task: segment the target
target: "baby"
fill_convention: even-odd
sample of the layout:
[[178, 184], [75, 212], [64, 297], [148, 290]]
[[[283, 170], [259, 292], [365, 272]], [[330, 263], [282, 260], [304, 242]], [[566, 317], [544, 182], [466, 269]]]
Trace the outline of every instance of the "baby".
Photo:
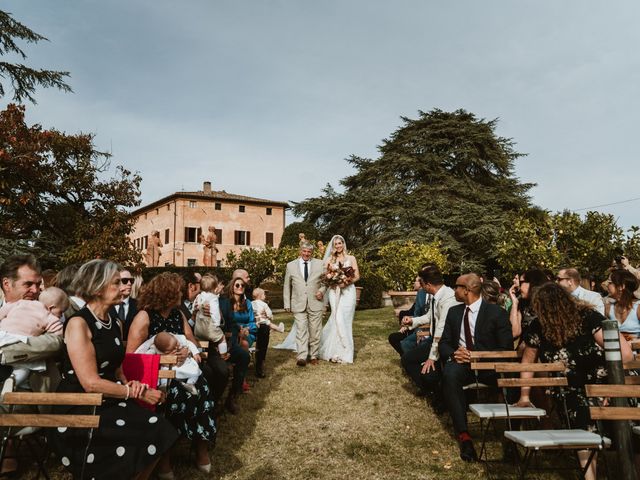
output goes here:
[[[199, 350], [192, 342], [188, 341], [184, 335], [176, 335], [165, 332], [160, 332], [139, 346], [135, 353], [148, 354], [172, 354], [180, 347], [188, 347], [192, 355], [199, 355]], [[186, 358], [183, 364], [175, 367], [176, 379], [182, 380], [181, 385], [193, 395], [198, 394], [195, 385], [201, 373], [201, 371], [196, 360], [190, 356]]]
[[[69, 307], [69, 301], [65, 292], [57, 287], [49, 287], [40, 293], [38, 301], [30, 300], [22, 300], [4, 304], [0, 309], [0, 330], [8, 334], [23, 337], [33, 337], [48, 333], [62, 336], [63, 330], [62, 318], [64, 311]], [[15, 364], [13, 373], [18, 386], [28, 378], [30, 371], [36, 364]]]
[[260, 288], [255, 288], [253, 291], [253, 297], [252, 306], [256, 323], [259, 325], [268, 325], [273, 330], [283, 333], [285, 329], [284, 323], [280, 322], [277, 326], [272, 323], [273, 318], [273, 314], [270, 308], [266, 302], [266, 291]]
[[[221, 327], [221, 316], [219, 304], [219, 295], [223, 286], [214, 275], [206, 274], [201, 279], [200, 285], [201, 291], [194, 300], [194, 311], [196, 314], [194, 334], [200, 339], [217, 343], [224, 339], [224, 333]], [[208, 304], [210, 314], [208, 317], [203, 311]]]

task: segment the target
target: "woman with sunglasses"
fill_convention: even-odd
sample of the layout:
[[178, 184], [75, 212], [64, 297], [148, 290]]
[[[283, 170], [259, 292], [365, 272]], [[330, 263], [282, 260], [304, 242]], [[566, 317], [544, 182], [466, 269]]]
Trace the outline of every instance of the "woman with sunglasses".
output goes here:
[[605, 304], [605, 312], [607, 317], [612, 320], [616, 320], [619, 324], [619, 330], [627, 340], [631, 340], [640, 337], [640, 301], [634, 296], [634, 292], [638, 289], [638, 281], [634, 275], [628, 271], [623, 269], [617, 269], [612, 272], [610, 276], [610, 282], [608, 285], [609, 296], [614, 301]]
[[242, 392], [250, 360], [249, 349], [255, 341], [258, 329], [255, 320], [250, 299], [246, 298], [245, 291], [246, 285], [242, 278], [236, 277], [228, 284], [224, 296], [220, 298], [220, 307], [227, 334], [231, 337], [229, 352], [231, 362], [234, 366], [233, 379], [230, 392], [226, 402], [227, 409], [233, 414], [238, 413], [237, 398]]
[[530, 302], [536, 289], [548, 281], [545, 273], [541, 270], [533, 268], [527, 270], [520, 275], [515, 277], [513, 285], [509, 290], [509, 295], [512, 302], [510, 313], [510, 320], [512, 327], [512, 333], [514, 340], [518, 339], [518, 348], [523, 348], [522, 339], [529, 326], [535, 318], [535, 316], [530, 307]]

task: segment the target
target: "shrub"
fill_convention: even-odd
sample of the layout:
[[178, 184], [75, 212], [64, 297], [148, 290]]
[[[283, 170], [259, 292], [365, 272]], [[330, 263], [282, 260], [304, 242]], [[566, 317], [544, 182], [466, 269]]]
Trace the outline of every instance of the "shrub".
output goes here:
[[430, 243], [418, 243], [411, 241], [393, 241], [380, 248], [378, 252], [377, 273], [383, 278], [386, 288], [396, 290], [412, 290], [413, 284], [421, 265], [428, 262], [433, 262], [446, 274], [447, 256], [442, 252], [439, 241], [434, 241]]

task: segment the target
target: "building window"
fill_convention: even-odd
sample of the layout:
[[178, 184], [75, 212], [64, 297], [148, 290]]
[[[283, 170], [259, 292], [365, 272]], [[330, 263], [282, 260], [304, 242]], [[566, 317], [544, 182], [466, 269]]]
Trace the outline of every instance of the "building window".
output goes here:
[[202, 234], [202, 228], [200, 227], [185, 227], [185, 234], [184, 241], [187, 243], [198, 243]]
[[273, 247], [274, 245], [274, 234], [271, 232], [266, 232], [266, 238], [265, 245]]
[[157, 207], [155, 210], [156, 215], [160, 214], [159, 213], [159, 209]]
[[214, 205], [214, 209], [217, 210], [221, 210], [221, 203], [216, 202]]
[[148, 236], [145, 236], [141, 238], [142, 242], [142, 249], [146, 249], [148, 246]]
[[272, 215], [272, 209], [271, 207], [267, 207], [266, 210], [266, 215]]
[[234, 244], [237, 245], [250, 245], [250, 232], [248, 231], [236, 231], [238, 230], [234, 231]]
[[222, 230], [220, 229], [215, 229], [216, 242], [217, 244], [221, 244], [222, 242]]
[[239, 205], [239, 212], [244, 213], [245, 211], [245, 206], [243, 205]]
[[167, 210], [170, 211], [171, 204], [167, 204]]
[[170, 229], [165, 229], [165, 244], [169, 243], [170, 235]]
[[196, 266], [196, 259], [194, 258], [188, 258], [187, 261], [187, 265], [188, 267], [192, 267]]
[[145, 219], [147, 219], [147, 213], [145, 213], [144, 216]]
[[189, 201], [189, 208], [196, 208], [197, 206], [197, 202], [195, 201]]
[[166, 268], [166, 266], [170, 266], [172, 264], [170, 262], [166, 261], [164, 265]]

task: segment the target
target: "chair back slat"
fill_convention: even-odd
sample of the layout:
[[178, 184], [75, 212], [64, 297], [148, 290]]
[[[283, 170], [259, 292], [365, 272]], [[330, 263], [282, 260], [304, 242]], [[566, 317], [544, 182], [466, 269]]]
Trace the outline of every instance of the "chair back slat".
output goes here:
[[501, 373], [530, 372], [563, 372], [566, 370], [566, 366], [560, 362], [554, 363], [496, 363], [495, 366], [496, 372]]
[[23, 392], [6, 392], [3, 398], [3, 404], [10, 405], [65, 405], [98, 406], [102, 404], [102, 394], [98, 393], [45, 393]]
[[600, 384], [589, 384], [585, 386], [586, 390], [587, 396], [592, 397], [602, 397], [625, 398], [633, 398], [640, 397], [640, 385], [622, 385]]
[[494, 362], [471, 362], [470, 366], [472, 370], [494, 370], [495, 368], [496, 363]]
[[625, 376], [625, 384], [630, 385], [640, 385], [640, 376], [635, 375], [633, 376]]
[[159, 370], [158, 373], [158, 379], [172, 379], [176, 378], [176, 374], [175, 370]]
[[472, 362], [474, 360], [497, 359], [514, 359], [519, 358], [519, 354], [517, 351], [510, 350], [506, 351], [471, 351], [470, 355]]
[[80, 428], [97, 428], [99, 424], [100, 418], [98, 415], [72, 415], [40, 414], [0, 414], [0, 426], [7, 427], [37, 427], [48, 428], [57, 427]]
[[626, 370], [631, 370], [640, 369], [640, 360], [633, 360], [628, 362], [624, 362], [623, 367]]
[[640, 420], [640, 408], [634, 407], [618, 407], [609, 406], [605, 407], [590, 407], [590, 417], [594, 420]]
[[514, 387], [562, 387], [568, 385], [567, 379], [563, 377], [536, 377], [527, 379], [519, 378], [501, 378], [497, 380], [498, 386], [507, 388]]
[[177, 363], [177, 356], [175, 355], [161, 355], [160, 358], [160, 364], [163, 365], [176, 365]]

